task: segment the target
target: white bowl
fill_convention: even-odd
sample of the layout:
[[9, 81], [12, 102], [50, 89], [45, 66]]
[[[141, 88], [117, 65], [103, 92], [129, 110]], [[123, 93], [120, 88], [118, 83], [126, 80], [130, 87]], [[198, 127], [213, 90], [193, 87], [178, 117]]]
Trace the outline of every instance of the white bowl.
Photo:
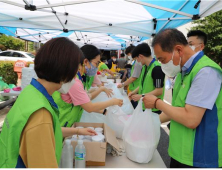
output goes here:
[[95, 128], [93, 127], [86, 127], [90, 129], [95, 130]]
[[100, 135], [97, 135], [92, 137], [92, 141], [97, 142], [104, 142], [105, 137]]
[[103, 132], [103, 128], [97, 127], [99, 128], [95, 128], [95, 131], [102, 134]]

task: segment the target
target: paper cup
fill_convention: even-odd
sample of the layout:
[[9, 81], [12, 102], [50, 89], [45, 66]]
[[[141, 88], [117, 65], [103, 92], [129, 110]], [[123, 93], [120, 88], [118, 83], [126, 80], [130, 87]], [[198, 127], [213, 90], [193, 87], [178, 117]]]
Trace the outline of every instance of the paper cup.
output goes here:
[[95, 130], [97, 133], [101, 133], [102, 135], [103, 131], [103, 128], [98, 127], [100, 128], [95, 128]]

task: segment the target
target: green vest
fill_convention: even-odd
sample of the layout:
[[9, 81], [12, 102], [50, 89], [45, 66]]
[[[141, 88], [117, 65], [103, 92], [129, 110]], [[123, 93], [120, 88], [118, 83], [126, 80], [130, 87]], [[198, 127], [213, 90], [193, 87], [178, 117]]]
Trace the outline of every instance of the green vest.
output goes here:
[[[145, 94], [150, 92], [156, 89], [155, 88], [153, 81], [152, 74], [152, 72], [154, 67], [159, 66], [160, 66], [160, 63], [156, 61], [155, 61], [149, 66], [148, 66], [147, 70], [147, 74], [145, 75], [144, 76], [145, 72], [145, 68], [147, 67], [143, 66], [141, 74], [139, 89], [139, 94]], [[163, 91], [162, 95], [158, 96], [157, 97], [161, 99], [162, 100], [163, 100], [165, 89], [163, 86]], [[152, 111], [160, 111], [157, 109], [153, 108]], [[145, 76], [143, 84], [142, 85], [143, 77]], [[143, 102], [143, 108], [145, 111], [145, 107]]]
[[[179, 123], [171, 120], [170, 131], [170, 138], [169, 147], [168, 151], [170, 156], [176, 160], [182, 163], [190, 166], [203, 167], [218, 167], [216, 166], [222, 167], [222, 89], [221, 89], [215, 104], [217, 113], [215, 114], [217, 118], [213, 120], [209, 120], [209, 116], [212, 116], [213, 112], [207, 109], [201, 122], [199, 126], [195, 129], [190, 129]], [[222, 73], [220, 66], [219, 66], [206, 56], [202, 56], [204, 57], [200, 58], [189, 73], [185, 74], [183, 79], [181, 73], [178, 74], [174, 85], [174, 89], [172, 102], [172, 106], [177, 107], [185, 107], [187, 95], [192, 84], [192, 82], [196, 75], [202, 68], [207, 67], [211, 67], [216, 69]], [[211, 143], [207, 147], [207, 142], [205, 145], [205, 141], [212, 141], [214, 137], [212, 132], [214, 131], [218, 140], [215, 145]], [[217, 165], [213, 164], [215, 163], [214, 155], [220, 157], [216, 161]], [[217, 130], [209, 131], [208, 130], [212, 130], [213, 125]], [[215, 125], [214, 121], [218, 123], [218, 125]], [[212, 149], [216, 147], [216, 151]], [[213, 159], [213, 161], [210, 160]]]
[[86, 82], [83, 82], [84, 88], [85, 89], [88, 91], [91, 87], [93, 83], [94, 79], [95, 76], [90, 77], [86, 75]]
[[36, 111], [42, 108], [47, 109], [51, 113], [53, 121], [55, 140], [55, 145], [56, 159], [59, 166], [61, 156], [62, 148], [62, 133], [58, 117], [58, 110], [52, 107], [46, 97], [33, 86], [29, 84], [21, 93], [13, 106], [7, 115], [5, 119], [0, 137], [0, 168], [15, 168], [16, 166], [19, 154], [20, 142], [21, 135], [26, 124], [32, 114]]
[[61, 94], [57, 91], [55, 92], [54, 92], [52, 96], [55, 102], [58, 106], [59, 110], [59, 119], [61, 127], [71, 127], [75, 122], [79, 122], [81, 118], [83, 111], [82, 107], [80, 106], [74, 106], [73, 103], [67, 103], [61, 98]]
[[[139, 78], [136, 78], [138, 79], [133, 82], [129, 84], [129, 89], [131, 92], [135, 90], [135, 89], [139, 87], [140, 80], [141, 78], [141, 73]], [[133, 74], [136, 61], [135, 61], [132, 67], [131, 72], [131, 78]]]

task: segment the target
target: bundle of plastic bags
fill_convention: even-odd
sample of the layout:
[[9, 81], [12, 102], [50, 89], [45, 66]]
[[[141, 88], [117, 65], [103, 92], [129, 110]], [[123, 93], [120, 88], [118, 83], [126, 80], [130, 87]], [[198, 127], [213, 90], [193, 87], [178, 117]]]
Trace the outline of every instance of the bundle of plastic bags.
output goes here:
[[156, 149], [159, 141], [160, 135], [160, 124], [159, 115], [155, 113], [153, 113], [150, 109], [146, 109], [143, 113], [142, 104], [142, 100], [140, 100], [137, 107], [134, 112], [132, 116], [126, 124], [124, 128], [123, 135], [123, 136], [126, 152], [127, 157], [131, 160], [140, 163], [147, 163], [151, 160]]
[[115, 131], [116, 137], [122, 139], [122, 134], [124, 129], [125, 123], [128, 119], [130, 115], [128, 115], [124, 112], [123, 112], [121, 108], [117, 106], [113, 106], [109, 108], [106, 115], [106, 123], [111, 129]]

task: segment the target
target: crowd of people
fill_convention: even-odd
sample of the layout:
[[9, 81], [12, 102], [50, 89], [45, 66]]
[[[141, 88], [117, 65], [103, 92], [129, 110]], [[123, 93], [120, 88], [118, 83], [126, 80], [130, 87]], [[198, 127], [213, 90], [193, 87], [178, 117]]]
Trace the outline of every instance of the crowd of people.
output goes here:
[[[170, 167], [175, 168], [202, 167], [222, 167], [222, 72], [221, 67], [204, 54], [203, 50], [207, 42], [206, 34], [198, 30], [189, 32], [186, 37], [176, 29], [166, 29], [156, 34], [152, 42], [152, 46], [155, 56], [151, 55], [151, 48], [146, 42], [136, 46], [130, 45], [118, 60], [116, 53], [111, 53], [111, 58], [107, 61], [101, 54], [100, 50], [95, 46], [86, 44], [80, 48], [67, 38], [55, 38], [45, 43], [38, 52], [34, 60], [35, 68], [38, 79], [33, 78], [30, 84], [21, 93], [5, 119], [0, 138], [0, 168], [45, 167], [55, 168], [59, 166], [61, 155], [63, 138], [76, 134], [83, 135], [97, 135], [94, 130], [87, 128], [78, 129], [71, 127], [74, 123], [80, 121], [83, 111], [100, 113], [106, 116], [106, 108], [113, 105], [122, 106], [123, 100], [114, 98], [96, 103], [90, 102], [102, 92], [106, 93], [109, 98], [113, 95], [112, 89], [105, 88], [97, 76], [97, 71], [106, 72], [112, 75], [118, 70], [122, 75], [122, 83], [118, 84], [118, 88], [126, 87], [128, 95], [134, 108], [138, 106], [138, 102], [142, 97], [143, 103], [143, 111], [147, 108], [152, 109], [153, 114], [158, 114], [161, 122], [170, 122], [170, 136], [168, 153], [171, 158]], [[165, 77], [171, 78], [173, 88], [172, 93], [172, 106], [163, 101], [165, 89]], [[93, 91], [92, 86], [97, 86]]]

